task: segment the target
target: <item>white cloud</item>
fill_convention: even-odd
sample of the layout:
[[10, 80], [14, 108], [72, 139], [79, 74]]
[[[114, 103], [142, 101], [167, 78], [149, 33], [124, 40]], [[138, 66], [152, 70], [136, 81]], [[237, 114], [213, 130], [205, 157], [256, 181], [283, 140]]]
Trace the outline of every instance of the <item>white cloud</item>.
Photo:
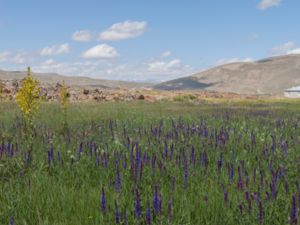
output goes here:
[[279, 4], [280, 4], [282, 0], [261, 0], [261, 1], [258, 6], [258, 7], [260, 10], [264, 10], [271, 7], [279, 6]]
[[276, 46], [271, 49], [271, 53], [273, 56], [284, 55], [289, 54], [289, 52], [291, 52], [296, 49], [296, 44], [293, 42], [288, 42], [284, 44], [279, 46]]
[[10, 53], [8, 52], [0, 52], [0, 63], [3, 62], [9, 61], [8, 60], [10, 56]]
[[148, 65], [148, 70], [154, 72], [161, 72], [159, 73], [165, 72], [169, 72], [175, 69], [179, 69], [182, 65], [181, 61], [178, 59], [173, 59], [175, 60], [167, 61], [158, 61], [150, 62]]
[[143, 21], [127, 21], [123, 22], [114, 24], [108, 29], [100, 34], [99, 38], [100, 40], [115, 41], [121, 40], [138, 37], [139, 36], [143, 34], [146, 29], [147, 25], [147, 22]]
[[243, 58], [245, 59], [237, 58], [233, 58], [221, 59], [217, 61], [215, 65], [221, 65], [233, 63], [242, 62], [253, 62], [254, 60], [255, 59], [248, 57], [250, 58]]
[[65, 43], [65, 44], [50, 46], [52, 47], [47, 47], [43, 48], [40, 52], [40, 55], [45, 56], [50, 56], [64, 54], [68, 53], [70, 51], [70, 47], [69, 44]]
[[114, 58], [119, 56], [118, 52], [111, 46], [110, 46], [106, 44], [99, 44], [101, 45], [97, 45], [89, 49], [83, 53], [82, 52], [82, 57], [85, 58], [89, 59], [89, 58], [93, 59], [92, 58], [98, 59], [105, 58]]
[[296, 49], [291, 50], [286, 53], [288, 54], [300, 54], [300, 48], [296, 48]]
[[90, 31], [86, 30], [79, 30], [81, 31], [75, 31], [77, 32], [73, 33], [72, 38], [74, 41], [82, 42], [85, 42], [90, 41], [93, 37], [92, 33]]
[[160, 56], [162, 58], [166, 58], [170, 56], [171, 56], [172, 52], [170, 51], [164, 51], [166, 52], [162, 52]]
[[5, 63], [22, 64], [30, 62], [34, 61], [33, 60], [32, 56], [28, 53], [23, 51], [13, 52], [9, 52], [8, 51], [0, 53], [0, 63]]
[[167, 80], [173, 79], [192, 74], [195, 72], [192, 67], [184, 63], [179, 59], [163, 60], [159, 55], [155, 58], [144, 61], [136, 63], [129, 64], [118, 61], [98, 60], [86, 60], [74, 62], [61, 62], [50, 59], [34, 65], [32, 68], [35, 72], [43, 72], [45, 73], [50, 72], [57, 73], [65, 75], [80, 76], [86, 76], [103, 79], [124, 80], [148, 82], [166, 81]]

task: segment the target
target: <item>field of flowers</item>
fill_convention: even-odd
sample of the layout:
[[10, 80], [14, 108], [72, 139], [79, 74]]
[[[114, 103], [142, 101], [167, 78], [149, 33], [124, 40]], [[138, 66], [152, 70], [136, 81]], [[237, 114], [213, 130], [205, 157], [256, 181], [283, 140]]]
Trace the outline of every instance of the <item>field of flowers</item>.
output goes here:
[[67, 115], [67, 129], [59, 104], [42, 104], [34, 122], [34, 129], [32, 155], [28, 158], [28, 146], [23, 119], [15, 103], [1, 102], [0, 109], [0, 224], [31, 225], [40, 224], [44, 225], [137, 224], [224, 225], [253, 224], [299, 224], [298, 215], [300, 201], [300, 104], [279, 102], [275, 103], [262, 102], [205, 104], [197, 105], [186, 103], [112, 103], [94, 104], [90, 103], [70, 104]]

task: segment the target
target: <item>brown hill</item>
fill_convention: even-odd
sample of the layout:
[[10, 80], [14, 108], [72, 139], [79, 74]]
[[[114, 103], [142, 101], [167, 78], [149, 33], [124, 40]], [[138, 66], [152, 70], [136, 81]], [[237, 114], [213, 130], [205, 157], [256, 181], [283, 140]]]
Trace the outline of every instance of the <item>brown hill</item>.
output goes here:
[[191, 76], [178, 79], [162, 83], [154, 86], [155, 88], [165, 90], [174, 90], [199, 89], [216, 91], [221, 92], [229, 92], [241, 94], [281, 94], [286, 89], [295, 86], [300, 85], [300, 55], [288, 55], [284, 56], [281, 56], [269, 58], [253, 62], [249, 62], [233, 63], [216, 67], [203, 72], [198, 73]]
[[[140, 88], [145, 87], [149, 84], [144, 83], [140, 83], [121, 81], [94, 79], [86, 77], [65, 76], [53, 73], [34, 73], [33, 71], [32, 76], [38, 79], [42, 84], [47, 85], [53, 85], [59, 82], [60, 84], [64, 81], [67, 86], [79, 87], [90, 88], [115, 88], [113, 89], [122, 88]], [[27, 72], [23, 71], [6, 71], [0, 70], [0, 80], [6, 81], [13, 80], [21, 80], [26, 76]]]

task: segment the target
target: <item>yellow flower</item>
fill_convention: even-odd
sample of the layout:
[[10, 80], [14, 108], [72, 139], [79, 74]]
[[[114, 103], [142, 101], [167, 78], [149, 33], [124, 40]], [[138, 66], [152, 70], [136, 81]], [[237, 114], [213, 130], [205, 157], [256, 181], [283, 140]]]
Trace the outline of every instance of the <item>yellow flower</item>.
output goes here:
[[26, 78], [22, 81], [22, 85], [21, 87], [17, 93], [16, 97], [16, 101], [24, 115], [29, 121], [31, 121], [34, 114], [38, 109], [38, 108], [40, 101], [39, 102], [40, 89], [38, 86], [38, 80], [33, 78], [30, 74], [30, 67], [28, 67], [28, 73]]

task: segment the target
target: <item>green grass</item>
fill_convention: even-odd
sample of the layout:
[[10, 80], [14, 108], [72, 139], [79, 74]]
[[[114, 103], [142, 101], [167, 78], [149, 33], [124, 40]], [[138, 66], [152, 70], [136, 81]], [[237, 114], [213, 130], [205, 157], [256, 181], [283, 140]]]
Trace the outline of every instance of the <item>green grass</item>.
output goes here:
[[[249, 212], [245, 192], [250, 194], [259, 193], [263, 208], [263, 224], [289, 224], [292, 207], [292, 195], [297, 195], [297, 206], [300, 206], [300, 193], [296, 183], [300, 181], [300, 101], [261, 101], [245, 100], [237, 101], [208, 102], [204, 104], [196, 104], [184, 101], [148, 103], [142, 102], [120, 103], [83, 103], [71, 104], [68, 111], [69, 134], [63, 133], [63, 115], [59, 105], [54, 103], [43, 103], [35, 119], [35, 132], [33, 162], [28, 166], [24, 161], [24, 155], [27, 150], [23, 119], [15, 103], [7, 102], [0, 102], [0, 135], [2, 140], [0, 166], [0, 224], [9, 224], [10, 217], [14, 219], [14, 223], [31, 225], [40, 224], [58, 225], [89, 224], [115, 224], [115, 203], [122, 214], [126, 211], [127, 224], [146, 224], [146, 208], [150, 205], [152, 216], [154, 215], [153, 197], [154, 187], [157, 186], [162, 199], [162, 212], [152, 218], [152, 224], [258, 224], [258, 200], [251, 199], [252, 208]], [[280, 171], [280, 176], [276, 182], [277, 197], [268, 199], [266, 193], [271, 194], [270, 185], [272, 178], [271, 169]], [[136, 189], [138, 190], [141, 203], [142, 215], [139, 220], [135, 216]], [[107, 204], [106, 214], [102, 212], [100, 203], [102, 187], [105, 192]], [[246, 171], [242, 174], [243, 190], [238, 188], [238, 168], [242, 168], [242, 160]], [[116, 167], [120, 167], [121, 189], [120, 194], [116, 190]], [[15, 150], [18, 143], [18, 150], [12, 158], [7, 151], [7, 144], [12, 142]], [[53, 144], [54, 156], [49, 165], [47, 154]], [[171, 197], [173, 201], [172, 219], [169, 218], [168, 204]], [[234, 177], [230, 180], [228, 174], [228, 165], [234, 166]], [[154, 155], [156, 159], [154, 176], [151, 166]], [[184, 174], [187, 166], [188, 174], [184, 190]], [[228, 201], [224, 201], [224, 187], [228, 192]], [[207, 154], [207, 167], [203, 162], [203, 153]], [[276, 150], [272, 150], [273, 141], [271, 136], [275, 137]], [[222, 166], [218, 171], [218, 163], [222, 154]], [[175, 177], [175, 189], [172, 191], [172, 181]], [[172, 143], [174, 151], [172, 159], [170, 151]], [[138, 165], [136, 159], [140, 152], [141, 158]], [[78, 154], [81, 142], [83, 147], [82, 153]], [[167, 158], [165, 154], [165, 142], [168, 147]], [[289, 146], [286, 152], [284, 147], [286, 140]], [[263, 184], [261, 184], [260, 170], [263, 174]], [[93, 147], [92, 157], [90, 153], [90, 142]], [[141, 161], [143, 162], [142, 174], [140, 179]], [[255, 181], [253, 176], [254, 168], [257, 172]], [[249, 183], [246, 188], [247, 173], [249, 177]], [[255, 136], [255, 145], [251, 133]], [[128, 149], [128, 138], [131, 144]], [[243, 207], [242, 214], [239, 205]]]

